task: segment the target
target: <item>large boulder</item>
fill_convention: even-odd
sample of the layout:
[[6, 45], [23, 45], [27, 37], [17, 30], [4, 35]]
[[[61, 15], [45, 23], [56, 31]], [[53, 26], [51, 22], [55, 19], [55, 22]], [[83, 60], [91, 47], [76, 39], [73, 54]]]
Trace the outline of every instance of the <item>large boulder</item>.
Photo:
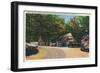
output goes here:
[[87, 52], [89, 52], [89, 35], [87, 35], [83, 36], [83, 38], [81, 40], [81, 50]]
[[71, 33], [67, 33], [69, 34], [66, 34], [60, 37], [59, 38], [57, 41], [57, 46], [62, 47], [79, 47], [79, 45], [74, 38]]

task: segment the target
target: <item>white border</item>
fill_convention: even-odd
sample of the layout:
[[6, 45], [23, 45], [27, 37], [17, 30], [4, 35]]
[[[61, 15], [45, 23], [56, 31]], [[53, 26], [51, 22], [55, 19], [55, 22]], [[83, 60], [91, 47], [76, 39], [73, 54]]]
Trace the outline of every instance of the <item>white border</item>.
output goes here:
[[[19, 9], [18, 12], [19, 13], [18, 16], [18, 22], [19, 20], [18, 24], [19, 28], [18, 26], [18, 36], [19, 34], [18, 39], [19, 37], [18, 42], [19, 40], [18, 45], [19, 45], [18, 48], [18, 68], [30, 68], [43, 67], [58, 66], [66, 66], [64, 65], [68, 66], [73, 65], [78, 65], [91, 64], [95, 64], [95, 10], [91, 9], [86, 9], [72, 8], [68, 8], [54, 7], [38, 6], [29, 6], [19, 5], [18, 8]], [[53, 12], [68, 13], [72, 12], [74, 13], [78, 13], [82, 15], [83, 13], [85, 14], [89, 14], [90, 18], [90, 25], [89, 29], [90, 27], [90, 33], [89, 31], [90, 35], [89, 33], [90, 39], [90, 47], [89, 58], [79, 58], [63, 59], [59, 59], [43, 60], [36, 60], [32, 62], [30, 61], [23, 61], [23, 58], [24, 54], [23, 49], [25, 48], [24, 45], [23, 46], [25, 39], [24, 41], [25, 36], [24, 31], [25, 33], [24, 29], [25, 29], [23, 20], [24, 21], [25, 19], [23, 18], [24, 12], [24, 10], [35, 11], [37, 12], [38, 11], [44, 12], [42, 11]]]

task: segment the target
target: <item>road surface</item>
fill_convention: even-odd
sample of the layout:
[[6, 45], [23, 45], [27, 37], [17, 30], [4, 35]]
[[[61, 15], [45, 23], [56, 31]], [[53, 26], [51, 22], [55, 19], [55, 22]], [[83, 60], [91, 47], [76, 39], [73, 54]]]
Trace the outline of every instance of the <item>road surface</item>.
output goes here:
[[50, 59], [63, 58], [82, 58], [89, 57], [89, 53], [88, 52], [84, 52], [79, 49], [81, 48], [71, 48], [63, 47], [65, 48], [61, 47], [53, 47], [45, 46], [41, 46], [37, 49], [39, 49], [39, 53], [38, 53], [35, 55], [28, 56], [27, 55], [26, 60], [33, 60], [46, 59]]

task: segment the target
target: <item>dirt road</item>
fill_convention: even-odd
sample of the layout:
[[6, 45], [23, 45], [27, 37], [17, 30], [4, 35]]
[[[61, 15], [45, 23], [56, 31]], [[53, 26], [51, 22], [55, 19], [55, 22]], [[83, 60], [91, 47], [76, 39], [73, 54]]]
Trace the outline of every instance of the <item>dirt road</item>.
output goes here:
[[38, 53], [35, 55], [33, 55], [26, 57], [26, 60], [30, 60], [41, 59], [49, 59], [62, 58], [80, 58], [89, 57], [89, 53], [88, 52], [84, 52], [79, 49], [81, 48], [70, 48], [56, 47], [42, 47], [44, 46], [37, 48], [39, 49], [39, 53]]

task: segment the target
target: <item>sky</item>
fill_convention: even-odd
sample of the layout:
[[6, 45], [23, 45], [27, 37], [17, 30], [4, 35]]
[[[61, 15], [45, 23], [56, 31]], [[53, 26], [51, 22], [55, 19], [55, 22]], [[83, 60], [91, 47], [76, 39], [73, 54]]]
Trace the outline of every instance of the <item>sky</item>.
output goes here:
[[74, 16], [68, 15], [60, 15], [61, 18], [64, 18], [64, 22], [67, 23], [73, 18], [74, 18]]
[[64, 22], [67, 23], [73, 18], [75, 17], [73, 16], [64, 16]]

